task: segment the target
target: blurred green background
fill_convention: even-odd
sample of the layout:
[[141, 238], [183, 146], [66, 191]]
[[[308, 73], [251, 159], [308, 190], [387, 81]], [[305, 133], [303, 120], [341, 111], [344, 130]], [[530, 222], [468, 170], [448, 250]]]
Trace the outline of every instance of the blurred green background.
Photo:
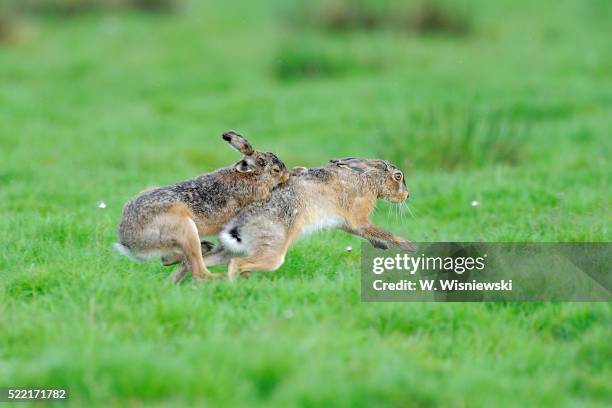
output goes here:
[[170, 269], [154, 264], [135, 264], [111, 251], [123, 203], [146, 187], [173, 183], [229, 164], [239, 159], [220, 138], [221, 132], [234, 128], [247, 136], [256, 148], [275, 152], [289, 166], [318, 166], [335, 157], [358, 156], [387, 159], [405, 170], [412, 195], [405, 211], [381, 202], [374, 221], [414, 241], [610, 241], [610, 156], [612, 120], [612, 5], [608, 0], [528, 1], [441, 0], [405, 1], [367, 0], [220, 2], [165, 0], [0, 0], [0, 245], [0, 385], [69, 387], [73, 406], [211, 405], [250, 406], [609, 406], [611, 399], [610, 307], [607, 303], [443, 304], [360, 304], [358, 239], [338, 232], [321, 233], [298, 242], [279, 271], [231, 285], [225, 282], [172, 287], [165, 282]]

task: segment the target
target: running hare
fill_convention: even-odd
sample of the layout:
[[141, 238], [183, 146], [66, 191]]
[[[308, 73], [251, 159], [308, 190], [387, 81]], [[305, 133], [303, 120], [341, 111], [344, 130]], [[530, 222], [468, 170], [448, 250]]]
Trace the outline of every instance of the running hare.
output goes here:
[[[402, 172], [387, 161], [349, 158], [340, 160], [333, 160], [322, 168], [295, 168], [287, 182], [273, 190], [269, 198], [262, 202], [252, 204], [241, 211], [223, 227], [219, 237], [220, 245], [203, 256], [207, 266], [229, 263], [228, 276], [231, 280], [240, 274], [256, 271], [273, 271], [283, 264], [287, 249], [299, 236], [321, 229], [337, 228], [367, 239], [376, 247], [385, 248], [393, 245], [406, 250], [415, 251], [413, 244], [382, 229], [369, 221], [369, 216], [373, 210], [377, 199], [384, 199], [396, 203], [404, 202], [409, 195]], [[235, 253], [246, 253], [246, 257], [235, 258]]]
[[173, 276], [173, 281], [178, 282], [187, 272], [192, 271], [194, 279], [200, 280], [213, 277], [202, 260], [200, 236], [218, 233], [224, 224], [242, 208], [252, 203], [266, 199], [274, 187], [288, 179], [289, 172], [283, 162], [272, 153], [254, 151], [249, 142], [242, 136], [232, 131], [223, 134], [223, 139], [238, 151], [244, 154], [243, 158], [234, 165], [173, 185], [149, 190], [141, 193], [125, 205], [121, 222], [118, 229], [119, 243], [114, 245], [120, 252], [142, 262], [156, 256], [168, 257], [182, 262], [181, 268]]

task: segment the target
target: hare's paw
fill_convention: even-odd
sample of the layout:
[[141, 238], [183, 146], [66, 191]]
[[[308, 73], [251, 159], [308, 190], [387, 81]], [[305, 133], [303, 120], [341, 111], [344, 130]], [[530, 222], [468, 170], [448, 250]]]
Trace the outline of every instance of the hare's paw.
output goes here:
[[406, 240], [405, 240], [398, 243], [398, 247], [405, 251], [414, 252], [417, 250], [417, 246], [411, 242]]

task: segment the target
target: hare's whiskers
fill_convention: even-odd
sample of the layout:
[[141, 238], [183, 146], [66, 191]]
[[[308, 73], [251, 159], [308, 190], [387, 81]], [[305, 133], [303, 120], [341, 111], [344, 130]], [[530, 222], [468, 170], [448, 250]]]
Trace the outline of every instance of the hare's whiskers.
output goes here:
[[418, 209], [417, 211], [416, 207], [413, 206], [412, 208], [414, 211], [414, 212], [418, 214]]
[[409, 206], [407, 204], [405, 207], [408, 211], [410, 215], [413, 219], [417, 219], [416, 218], [413, 213]]

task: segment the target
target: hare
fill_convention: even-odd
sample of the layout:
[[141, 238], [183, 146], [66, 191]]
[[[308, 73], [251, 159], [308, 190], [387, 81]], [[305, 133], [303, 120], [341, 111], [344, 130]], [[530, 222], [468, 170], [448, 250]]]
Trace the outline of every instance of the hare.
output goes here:
[[[293, 169], [289, 181], [274, 189], [267, 200], [252, 204], [242, 210], [224, 226], [219, 236], [220, 246], [204, 255], [204, 263], [209, 266], [228, 263], [228, 278], [233, 281], [239, 274], [246, 274], [252, 271], [274, 271], [282, 265], [288, 248], [298, 237], [317, 230], [337, 228], [362, 237], [370, 241], [377, 248], [387, 248], [392, 245], [414, 252], [415, 246], [407, 240], [396, 236], [371, 223], [368, 218], [374, 208], [377, 199], [384, 199], [396, 203], [404, 202], [409, 195], [402, 172], [387, 161], [348, 158], [340, 160], [333, 160], [323, 167], [306, 169], [302, 167]], [[245, 253], [246, 257], [234, 258], [236, 253]]]
[[[124, 208], [121, 222], [118, 228], [119, 243], [115, 244], [116, 250], [138, 261], [144, 261], [153, 257], [160, 256], [182, 262], [181, 268], [171, 277], [176, 284], [187, 272], [192, 271], [194, 279], [199, 280], [212, 277], [202, 260], [202, 246], [206, 249], [207, 241], [200, 243], [200, 236], [217, 234], [224, 224], [242, 208], [252, 203], [266, 199], [273, 188], [288, 179], [289, 172], [283, 162], [272, 153], [255, 151], [244, 137], [233, 131], [228, 131], [221, 136], [234, 148], [245, 156], [234, 165], [173, 185], [144, 191], [127, 203]], [[171, 264], [174, 260], [166, 260], [165, 264]]]

